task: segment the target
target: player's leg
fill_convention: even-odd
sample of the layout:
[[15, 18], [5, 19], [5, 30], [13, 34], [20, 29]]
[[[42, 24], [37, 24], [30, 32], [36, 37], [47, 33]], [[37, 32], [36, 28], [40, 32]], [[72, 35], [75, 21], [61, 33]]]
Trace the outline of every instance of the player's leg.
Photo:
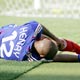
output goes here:
[[80, 54], [80, 46], [76, 43], [72, 41], [64, 39], [62, 39], [63, 44], [63, 48], [62, 49], [60, 48], [61, 51], [67, 51], [74, 52], [78, 54]]

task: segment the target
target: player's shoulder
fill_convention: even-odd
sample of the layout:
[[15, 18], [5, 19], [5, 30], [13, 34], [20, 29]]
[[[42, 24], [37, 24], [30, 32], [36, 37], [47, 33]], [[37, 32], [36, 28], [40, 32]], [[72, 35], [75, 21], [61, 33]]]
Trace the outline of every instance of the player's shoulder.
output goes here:
[[40, 23], [38, 21], [32, 20], [30, 21], [28, 22], [30, 23]]
[[38, 25], [40, 23], [34, 20], [30, 20], [32, 21], [29, 21], [26, 23], [22, 25]]

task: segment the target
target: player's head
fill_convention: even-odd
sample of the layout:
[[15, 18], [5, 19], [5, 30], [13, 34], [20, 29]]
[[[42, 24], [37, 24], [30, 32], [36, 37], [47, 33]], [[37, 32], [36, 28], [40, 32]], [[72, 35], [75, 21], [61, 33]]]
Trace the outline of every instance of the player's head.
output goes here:
[[40, 57], [44, 58], [44, 57], [49, 60], [53, 59], [56, 54], [58, 50], [58, 48], [55, 41], [52, 42], [50, 39], [45, 38], [43, 39], [42, 39], [38, 41], [35, 42], [34, 45], [35, 48], [38, 53], [39, 53]]

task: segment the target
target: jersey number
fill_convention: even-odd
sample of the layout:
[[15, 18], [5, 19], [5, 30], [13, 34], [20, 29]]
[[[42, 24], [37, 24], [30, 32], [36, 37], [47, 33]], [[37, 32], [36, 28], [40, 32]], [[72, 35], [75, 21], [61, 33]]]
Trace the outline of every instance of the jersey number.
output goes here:
[[[13, 31], [11, 35], [3, 38], [2, 40], [2, 44], [0, 48], [1, 52], [0, 50], [0, 55], [3, 59], [4, 57], [3, 53], [5, 53], [6, 56], [9, 57], [12, 55], [13, 47], [14, 49], [14, 44], [13, 40], [17, 37], [17, 32], [15, 31]], [[9, 42], [9, 46], [8, 46], [10, 50], [7, 50], [7, 47], [5, 43], [8, 42]]]

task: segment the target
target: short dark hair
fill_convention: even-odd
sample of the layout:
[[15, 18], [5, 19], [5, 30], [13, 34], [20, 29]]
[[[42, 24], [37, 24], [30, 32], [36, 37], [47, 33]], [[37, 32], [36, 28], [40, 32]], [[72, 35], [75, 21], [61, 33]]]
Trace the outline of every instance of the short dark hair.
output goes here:
[[45, 55], [45, 59], [49, 60], [53, 60], [53, 59], [58, 51], [58, 48], [56, 44], [54, 44], [56, 43], [51, 41], [50, 43], [50, 47], [48, 52], [46, 56]]

